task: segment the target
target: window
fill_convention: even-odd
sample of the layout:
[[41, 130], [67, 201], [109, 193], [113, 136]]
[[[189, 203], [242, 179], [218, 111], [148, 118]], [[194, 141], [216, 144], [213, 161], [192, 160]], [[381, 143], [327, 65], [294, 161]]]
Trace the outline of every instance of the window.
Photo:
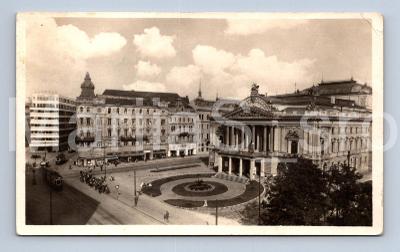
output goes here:
[[127, 114], [127, 108], [124, 109], [124, 114]]
[[108, 125], [111, 125], [111, 118], [108, 118]]
[[116, 109], [117, 113], [118, 115], [120, 111], [119, 112], [119, 108]]
[[111, 108], [108, 108], [108, 114], [112, 113], [111, 112]]
[[111, 137], [111, 129], [108, 129], [108, 137]]
[[135, 125], [135, 119], [132, 119], [131, 121], [132, 125]]
[[91, 125], [91, 119], [89, 118], [86, 119], [86, 124], [89, 125]]
[[128, 119], [126, 117], [124, 120], [124, 124], [127, 124], [128, 123]]
[[80, 107], [80, 112], [83, 112], [84, 108], [82, 107]]
[[87, 107], [87, 113], [91, 112], [90, 111], [90, 107]]
[[80, 118], [80, 124], [83, 125], [83, 123], [84, 119], [82, 118]]
[[101, 113], [101, 108], [98, 108], [97, 111], [99, 113]]

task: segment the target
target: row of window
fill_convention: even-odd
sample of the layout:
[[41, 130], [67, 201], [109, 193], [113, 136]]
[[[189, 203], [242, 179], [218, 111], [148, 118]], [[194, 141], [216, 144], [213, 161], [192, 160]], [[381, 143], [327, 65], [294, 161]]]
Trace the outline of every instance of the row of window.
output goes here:
[[[105, 108], [108, 114], [110, 114], [113, 112], [119, 114], [132, 114], [132, 115], [136, 113], [142, 114], [144, 111], [146, 114], [155, 113], [158, 111], [155, 109], [148, 109], [150, 108], [145, 109], [139, 108], [140, 109], [131, 108], [133, 109], [127, 108], [121, 108], [121, 110], [118, 106], [117, 108]], [[88, 113], [90, 113], [93, 108], [89, 107], [86, 107], [86, 110], [83, 106], [79, 106], [79, 111], [83, 113], [85, 111]], [[96, 111], [98, 112], [96, 113], [100, 113], [102, 112], [102, 108], [98, 107]], [[162, 110], [161, 113], [164, 114], [166, 110]]]
[[367, 133], [368, 129], [367, 127], [333, 127], [331, 128], [331, 132], [332, 134], [345, 133], [355, 134], [362, 133]]

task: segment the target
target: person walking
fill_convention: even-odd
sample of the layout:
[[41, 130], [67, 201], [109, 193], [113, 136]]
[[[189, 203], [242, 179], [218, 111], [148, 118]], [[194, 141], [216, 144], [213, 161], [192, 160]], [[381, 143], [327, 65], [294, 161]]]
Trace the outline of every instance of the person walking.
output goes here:
[[167, 210], [164, 215], [164, 221], [169, 222], [169, 213]]

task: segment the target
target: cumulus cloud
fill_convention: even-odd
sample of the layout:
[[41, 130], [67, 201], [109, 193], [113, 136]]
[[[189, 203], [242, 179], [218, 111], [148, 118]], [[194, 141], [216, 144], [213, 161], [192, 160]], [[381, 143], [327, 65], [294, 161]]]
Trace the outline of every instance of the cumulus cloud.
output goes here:
[[151, 77], [156, 76], [160, 74], [162, 70], [161, 69], [157, 64], [153, 64], [148, 61], [139, 61], [135, 66], [137, 73], [138, 77]]
[[189, 65], [185, 66], [177, 66], [172, 68], [166, 76], [166, 81], [171, 90], [176, 90], [179, 94], [184, 95], [194, 96], [198, 89], [192, 87], [198, 83], [199, 83], [201, 76], [201, 71], [200, 67], [193, 65]]
[[123, 89], [126, 90], [148, 91], [151, 92], [165, 92], [166, 90], [165, 86], [163, 83], [157, 82], [153, 82], [142, 80], [138, 80], [128, 85], [123, 85]]
[[259, 84], [263, 92], [278, 93], [294, 91], [293, 83], [298, 82], [297, 88], [301, 88], [311, 82], [313, 76], [310, 73], [309, 69], [314, 64], [314, 60], [308, 59], [304, 59], [288, 62], [281, 60], [276, 55], [267, 56], [263, 50], [256, 48], [250, 50], [247, 55], [235, 54], [208, 46], [198, 46], [192, 51], [194, 60], [197, 66], [205, 76], [204, 78], [207, 82], [208, 91], [212, 93], [220, 92], [229, 97], [239, 97], [243, 98], [249, 94], [248, 89], [251, 83], [256, 82]]
[[91, 38], [83, 31], [72, 25], [65, 25], [59, 26], [53, 18], [47, 18], [35, 16], [27, 18], [26, 37], [26, 63], [27, 91], [28, 95], [33, 92], [46, 90], [59, 92], [60, 87], [64, 87], [63, 94], [72, 97], [76, 96], [79, 91], [79, 85], [83, 80], [84, 75], [87, 70], [87, 59], [94, 57], [106, 56], [116, 52], [122, 48], [126, 43], [126, 39], [117, 33], [100, 33]]
[[126, 45], [126, 39], [118, 33], [100, 33], [91, 38], [83, 31], [76, 27], [72, 25], [64, 25], [56, 28], [56, 33], [57, 39], [61, 44], [57, 45], [73, 54], [76, 54], [80, 57], [86, 58], [102, 56], [106, 56], [118, 51]]
[[193, 59], [195, 64], [202, 68], [205, 73], [212, 74], [216, 74], [221, 72], [232, 65], [235, 61], [235, 57], [232, 53], [209, 46], [205, 45], [197, 45], [192, 51]]
[[134, 35], [133, 44], [136, 46], [137, 50], [142, 56], [147, 57], [160, 59], [173, 57], [176, 55], [176, 51], [172, 44], [174, 40], [174, 36], [161, 35], [160, 30], [156, 27], [153, 27], [145, 29], [143, 34], [138, 34]]
[[258, 34], [263, 33], [271, 29], [277, 28], [278, 29], [289, 29], [294, 28], [300, 25], [307, 23], [307, 20], [287, 19], [283, 20], [279, 19], [227, 19], [227, 27], [225, 30], [225, 34], [237, 35], [241, 35]]

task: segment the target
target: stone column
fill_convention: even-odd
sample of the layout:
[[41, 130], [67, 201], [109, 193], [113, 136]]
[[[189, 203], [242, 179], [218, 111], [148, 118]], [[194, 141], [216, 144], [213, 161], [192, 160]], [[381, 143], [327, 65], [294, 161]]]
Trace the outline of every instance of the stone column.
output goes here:
[[260, 176], [263, 177], [265, 176], [265, 164], [266, 160], [264, 159], [261, 160], [261, 161]]
[[233, 158], [229, 157], [229, 163], [228, 170], [228, 174], [231, 174], [232, 172], [232, 159]]
[[225, 128], [225, 132], [224, 145], [228, 146], [229, 144], [229, 128], [228, 126], [224, 126]]
[[242, 177], [243, 169], [243, 162], [241, 157], [239, 160], [239, 176]]
[[245, 140], [244, 131], [245, 127], [243, 126], [242, 125], [241, 132], [241, 149], [244, 150], [245, 146]]
[[263, 151], [266, 152], [267, 152], [267, 128], [265, 125], [263, 129], [264, 130], [263, 135]]
[[239, 134], [237, 134], [239, 133], [235, 134], [235, 149], [239, 149]]
[[278, 151], [279, 137], [279, 129], [278, 127], [274, 127], [274, 152], [277, 152]]
[[230, 131], [230, 142], [231, 148], [234, 148], [235, 144], [234, 139], [234, 126], [231, 126]]
[[255, 177], [255, 171], [256, 173], [255, 166], [255, 161], [256, 160], [252, 159], [250, 161], [250, 180], [253, 180]]
[[219, 173], [222, 172], [222, 167], [223, 163], [222, 160], [222, 156], [218, 156], [218, 171]]
[[259, 134], [256, 134], [256, 151], [259, 152], [260, 150], [260, 138]]
[[255, 145], [255, 125], [253, 125], [252, 128], [252, 141], [251, 141], [253, 149], [254, 151]]
[[274, 152], [275, 150], [275, 127], [274, 125], [271, 129], [271, 151]]

